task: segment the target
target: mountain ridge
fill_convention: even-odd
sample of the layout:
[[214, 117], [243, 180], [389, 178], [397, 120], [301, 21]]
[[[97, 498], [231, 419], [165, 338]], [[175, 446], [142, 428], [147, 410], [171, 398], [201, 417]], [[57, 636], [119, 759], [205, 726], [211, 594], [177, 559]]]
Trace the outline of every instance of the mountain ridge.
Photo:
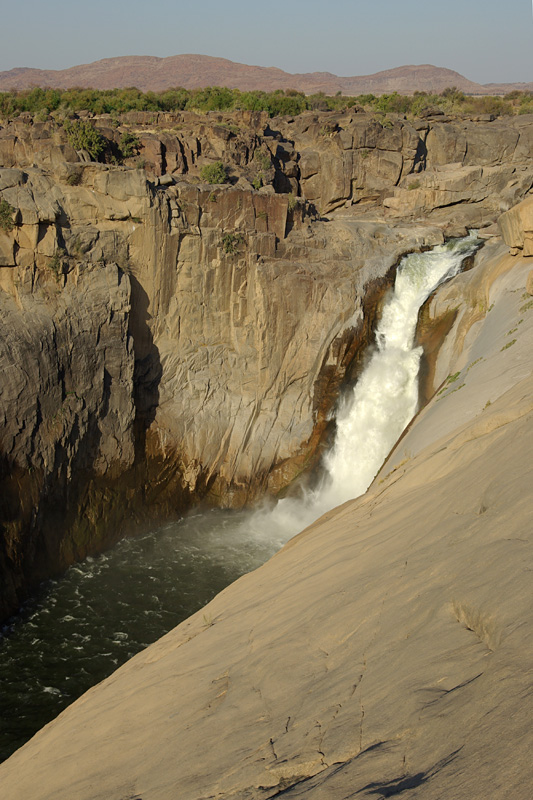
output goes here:
[[452, 85], [469, 94], [502, 93], [517, 88], [528, 90], [533, 87], [531, 83], [483, 85], [470, 80], [456, 71], [428, 64], [418, 65], [405, 65], [367, 75], [342, 77], [327, 71], [304, 73], [289, 73], [276, 67], [265, 67], [243, 64], [223, 58], [194, 54], [182, 54], [163, 58], [155, 56], [125, 56], [108, 58], [59, 70], [18, 67], [0, 73], [0, 91], [29, 89], [37, 86], [66, 89], [78, 87], [100, 89], [126, 88], [134, 86], [142, 91], [161, 91], [178, 86], [188, 89], [195, 89], [215, 85], [247, 91], [256, 90], [294, 89], [310, 94], [318, 92], [353, 95], [369, 93], [378, 94], [396, 91], [405, 94], [411, 94], [416, 91], [439, 92]]

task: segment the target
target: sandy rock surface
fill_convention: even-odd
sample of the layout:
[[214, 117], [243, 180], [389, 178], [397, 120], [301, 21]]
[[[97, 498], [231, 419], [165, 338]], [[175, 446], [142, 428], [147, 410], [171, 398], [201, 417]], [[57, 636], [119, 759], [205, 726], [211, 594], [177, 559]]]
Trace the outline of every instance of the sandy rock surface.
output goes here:
[[531, 674], [533, 655], [531, 591], [531, 470], [533, 398], [531, 367], [533, 312], [525, 287], [530, 262], [509, 256], [512, 266], [496, 270], [487, 287], [489, 307], [447, 359], [450, 369], [462, 375], [431, 401], [364, 496], [335, 509], [294, 539], [266, 565], [227, 588], [206, 607], [83, 696], [0, 767], [0, 785], [9, 800], [208, 800], [266, 798], [280, 796], [325, 799], [382, 798], [401, 793], [411, 798], [469, 800], [530, 799], [533, 780]]

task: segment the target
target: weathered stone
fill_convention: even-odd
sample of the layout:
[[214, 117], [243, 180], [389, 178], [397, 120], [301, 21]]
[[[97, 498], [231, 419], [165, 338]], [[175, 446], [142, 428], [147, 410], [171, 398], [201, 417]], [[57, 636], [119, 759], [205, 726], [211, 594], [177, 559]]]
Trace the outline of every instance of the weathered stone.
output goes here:
[[409, 213], [414, 214], [428, 213], [435, 209], [460, 204], [479, 204], [479, 210], [490, 210], [496, 218], [499, 212], [510, 206], [526, 192], [533, 177], [533, 168], [518, 171], [511, 164], [492, 167], [465, 167], [458, 164], [450, 164], [445, 166], [429, 169], [415, 176], [407, 176], [402, 179], [400, 186], [394, 189], [394, 196], [384, 198], [383, 205], [399, 216]]
[[[40, 233], [40, 225], [18, 225], [14, 232], [17, 245], [20, 248], [31, 250], [36, 250]], [[42, 225], [43, 230], [48, 226]]]
[[509, 247], [514, 248], [523, 249], [525, 245], [525, 238], [527, 234], [533, 234], [533, 197], [529, 197], [524, 200], [505, 213], [498, 219], [498, 223], [501, 230], [504, 241]]
[[38, 253], [51, 257], [55, 254], [59, 247], [56, 227], [52, 225], [41, 225], [39, 228], [39, 232], [37, 244], [34, 248]]
[[15, 263], [15, 254], [14, 256], [15, 241], [13, 236], [0, 230], [0, 266], [13, 266]]
[[301, 177], [304, 180], [308, 179], [319, 172], [321, 166], [319, 154], [315, 151], [311, 150], [305, 150], [301, 152], [299, 164]]
[[428, 166], [436, 166], [453, 163], [462, 163], [464, 157], [467, 149], [467, 144], [464, 126], [443, 124], [432, 125], [427, 135], [426, 141], [427, 155], [427, 162]]
[[464, 164], [469, 165], [473, 164], [485, 166], [489, 166], [512, 160], [519, 140], [519, 132], [509, 126], [491, 125], [475, 131], [469, 130], [467, 136], [467, 151], [464, 158]]

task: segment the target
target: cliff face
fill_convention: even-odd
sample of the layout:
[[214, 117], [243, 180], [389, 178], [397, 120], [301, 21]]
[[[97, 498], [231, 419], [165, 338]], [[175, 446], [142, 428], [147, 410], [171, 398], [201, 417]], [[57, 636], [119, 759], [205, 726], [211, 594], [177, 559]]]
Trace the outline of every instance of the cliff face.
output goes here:
[[[379, 222], [360, 224], [350, 221], [308, 224], [300, 206], [288, 213], [287, 197], [229, 189], [207, 190], [180, 183], [165, 192], [172, 212], [167, 247], [174, 248], [170, 258], [144, 260], [132, 240], [131, 252], [140, 269], [133, 272], [147, 293], [153, 316], [151, 329], [162, 371], [155, 421], [146, 434], [149, 457], [163, 456], [174, 478], [167, 491], [174, 492], [176, 482], [191, 492], [200, 490], [220, 505], [239, 505], [263, 491], [277, 492], [312, 460], [340, 386], [362, 342], [367, 338], [374, 307], [387, 285], [385, 277], [408, 242], [413, 247], [441, 241], [441, 232], [428, 227], [393, 230]], [[146, 230], [139, 232], [138, 244], [144, 253], [152, 244]], [[289, 214], [292, 231], [285, 237]]]
[[24, 595], [28, 580], [39, 580], [65, 567], [70, 562], [87, 554], [105, 540], [105, 518], [98, 518], [104, 501], [99, 490], [100, 506], [93, 497], [91, 520], [83, 518], [91, 481], [112, 480], [133, 464], [133, 382], [134, 360], [132, 340], [128, 333], [130, 305], [130, 280], [115, 263], [98, 262], [99, 244], [92, 247], [93, 262], [82, 257], [82, 249], [91, 238], [102, 241], [106, 235], [102, 230], [86, 231], [85, 245], [67, 229], [68, 243], [77, 253], [69, 258], [65, 248], [59, 249], [57, 218], [68, 205], [56, 183], [40, 174], [5, 169], [2, 173], [4, 196], [18, 209], [20, 223], [12, 234], [3, 234], [3, 265], [0, 269], [2, 329], [0, 339], [1, 502], [0, 509], [3, 534], [0, 547], [2, 609], [14, 608]]
[[231, 585], [203, 609], [82, 697], [0, 767], [0, 783], [11, 799], [117, 800], [125, 797], [161, 800], [172, 798], [263, 799], [284, 796], [312, 800], [387, 797], [402, 793], [426, 800], [445, 798], [529, 798], [532, 779], [530, 667], [533, 656], [530, 562], [533, 307], [529, 259], [510, 256], [498, 242], [482, 251], [473, 269], [438, 291], [429, 309], [431, 319], [456, 306], [456, 322], [437, 358], [436, 372], [445, 376], [443, 386], [413, 424], [364, 496], [330, 512], [294, 539], [266, 565]]
[[[124, 515], [176, 513], [201, 496], [216, 505], [239, 506], [266, 492], [275, 494], [316, 461], [341, 384], [357, 372], [359, 348], [368, 340], [374, 316], [396, 261], [403, 252], [441, 242], [444, 231], [460, 231], [467, 220], [488, 223], [531, 187], [533, 170], [527, 145], [530, 130], [524, 118], [505, 127], [496, 122], [411, 123], [397, 118], [386, 126], [363, 115], [311, 115], [268, 122], [262, 115], [158, 115], [156, 120], [132, 113], [115, 129], [105, 117], [97, 121], [112, 153], [124, 130], [135, 131], [147, 170], [135, 169], [135, 159], [126, 159], [126, 167], [87, 162], [87, 153], [73, 151], [63, 129], [51, 123], [12, 122], [0, 131], [0, 195], [14, 211], [0, 238], [0, 302], [3, 316], [0, 361], [4, 377], [0, 389], [1, 503], [3, 614], [15, 608], [30, 584], [119, 536]], [[200, 182], [200, 168], [216, 160], [226, 163], [231, 185], [209, 186]], [[410, 175], [434, 188], [401, 188]], [[449, 202], [461, 209], [456, 219], [438, 214]], [[453, 143], [460, 127], [465, 143], [461, 156]], [[398, 206], [403, 192], [418, 202]], [[329, 220], [318, 215], [338, 208]]]
[[332, 114], [324, 118], [308, 112], [280, 126], [284, 136], [294, 141], [299, 153], [300, 182], [302, 194], [326, 213], [342, 205], [363, 206], [369, 203], [382, 203], [392, 217], [415, 218], [428, 215], [438, 221], [454, 222], [454, 206], [460, 205], [463, 225], [486, 224], [503, 210], [518, 201], [533, 183], [531, 151], [532, 120], [528, 117], [489, 121], [457, 120], [442, 118], [409, 121], [393, 114], [381, 120], [361, 114], [339, 116]]
[[[367, 333], [371, 310], [386, 287], [385, 276], [405, 245], [399, 232], [378, 223], [361, 228], [353, 223], [314, 224], [304, 203], [290, 209], [287, 196], [229, 187], [200, 187], [186, 183], [157, 188], [142, 172], [91, 164], [61, 164], [53, 170], [8, 168], [1, 171], [2, 198], [14, 209], [14, 227], [0, 234], [0, 298], [3, 320], [0, 361], [4, 376], [0, 390], [2, 465], [2, 609], [7, 612], [19, 604], [28, 586], [113, 541], [119, 534], [124, 517], [135, 513], [176, 514], [200, 495], [219, 505], [240, 505], [263, 491], [277, 492], [314, 459], [340, 385]], [[412, 247], [440, 240], [440, 231], [425, 227], [409, 234]], [[383, 237], [378, 247], [368, 246], [367, 232], [377, 232]]]

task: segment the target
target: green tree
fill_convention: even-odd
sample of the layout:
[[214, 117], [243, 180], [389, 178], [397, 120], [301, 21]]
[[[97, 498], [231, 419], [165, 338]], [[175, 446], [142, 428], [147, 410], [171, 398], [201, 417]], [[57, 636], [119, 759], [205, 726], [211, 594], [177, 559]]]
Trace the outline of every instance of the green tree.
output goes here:
[[14, 208], [3, 198], [0, 202], [0, 228], [6, 232], [8, 232], [12, 230], [14, 226], [13, 216], [15, 212], [15, 208]]
[[200, 171], [200, 176], [203, 181], [210, 184], [222, 184], [227, 182], [227, 171], [221, 161], [217, 161], [212, 164], [204, 165]]
[[74, 121], [66, 120], [63, 126], [69, 142], [74, 149], [79, 150], [86, 150], [93, 160], [97, 160], [103, 152], [105, 148], [105, 139], [88, 120], [76, 120]]
[[138, 149], [140, 146], [140, 141], [137, 136], [129, 132], [124, 132], [121, 137], [120, 142], [120, 150], [123, 158], [128, 158], [133, 156], [137, 154]]

